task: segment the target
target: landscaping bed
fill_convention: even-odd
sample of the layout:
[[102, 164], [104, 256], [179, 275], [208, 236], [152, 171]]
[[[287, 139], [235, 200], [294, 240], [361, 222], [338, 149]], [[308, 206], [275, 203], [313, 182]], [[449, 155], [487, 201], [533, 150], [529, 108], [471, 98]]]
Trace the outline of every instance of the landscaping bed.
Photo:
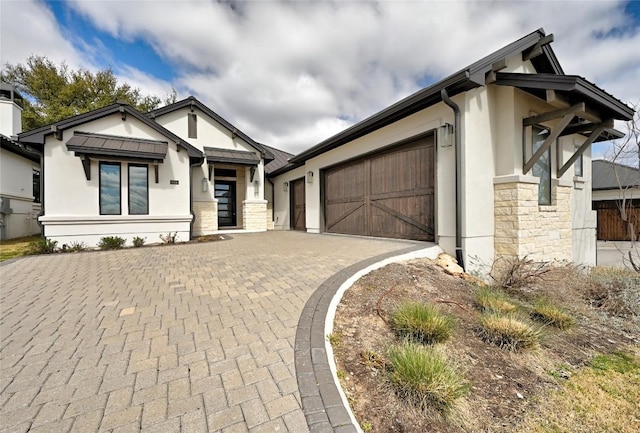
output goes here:
[[[333, 332], [329, 337], [335, 356], [338, 377], [356, 417], [365, 432], [443, 432], [604, 431], [635, 432], [640, 428], [640, 349], [640, 275], [622, 270], [599, 269], [589, 272], [570, 266], [543, 267], [530, 278], [508, 283], [508, 288], [481, 288], [479, 284], [446, 273], [432, 261], [424, 259], [386, 266], [363, 277], [346, 291], [337, 309]], [[445, 376], [445, 386], [462, 380], [462, 386], [443, 400], [435, 387], [413, 387], [398, 379], [402, 369], [396, 362], [398, 348], [408, 344], [407, 340], [446, 361], [456, 376]], [[397, 309], [409, 303], [430, 305], [452, 322], [448, 336], [432, 339], [400, 330], [394, 315]], [[577, 396], [566, 391], [586, 389], [580, 381], [594, 378], [612, 384], [600, 399], [611, 398], [609, 403], [603, 402], [581, 409], [580, 398], [588, 401], [589, 395]], [[496, 318], [505, 319], [508, 330], [515, 323], [526, 328], [523, 345], [496, 335], [487, 323]], [[483, 290], [497, 295], [512, 307], [486, 307], [479, 297]], [[610, 365], [626, 367], [599, 370], [597, 365]], [[612, 411], [611, 407], [621, 409], [620, 415]]]

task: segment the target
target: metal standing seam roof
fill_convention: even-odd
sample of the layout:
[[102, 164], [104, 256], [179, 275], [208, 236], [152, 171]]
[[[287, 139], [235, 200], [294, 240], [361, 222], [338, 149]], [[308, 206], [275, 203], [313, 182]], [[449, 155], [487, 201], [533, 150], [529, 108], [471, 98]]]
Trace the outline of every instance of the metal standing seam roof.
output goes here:
[[89, 112], [80, 114], [48, 125], [18, 134], [18, 138], [20, 142], [36, 145], [43, 145], [45, 140], [45, 136], [52, 134], [57, 130], [62, 130], [77, 126], [98, 119], [120, 112], [123, 116], [130, 115], [161, 134], [185, 150], [191, 159], [202, 160], [203, 156], [202, 152], [173, 133], [152, 120], [129, 105], [123, 102], [119, 102]]
[[261, 143], [261, 145], [271, 152], [274, 157], [272, 161], [265, 165], [264, 169], [266, 174], [268, 175], [284, 166], [288, 164], [288, 160], [294, 156], [293, 154], [265, 145]]
[[238, 164], [245, 165], [258, 165], [261, 159], [260, 157], [253, 152], [224, 149], [220, 148], [204, 147], [204, 151], [207, 162], [217, 162]]
[[609, 161], [603, 160], [592, 160], [592, 190], [607, 190], [632, 187], [640, 187], [640, 169]]
[[76, 132], [73, 137], [68, 140], [66, 144], [68, 150], [83, 154], [125, 157], [154, 160], [165, 160], [168, 147], [168, 142], [100, 134]]

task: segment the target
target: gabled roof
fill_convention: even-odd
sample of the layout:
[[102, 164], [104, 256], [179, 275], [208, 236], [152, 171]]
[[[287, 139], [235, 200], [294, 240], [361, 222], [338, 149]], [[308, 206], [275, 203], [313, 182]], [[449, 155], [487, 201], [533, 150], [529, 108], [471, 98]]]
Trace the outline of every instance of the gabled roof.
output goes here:
[[543, 99], [545, 91], [550, 89], [560, 91], [571, 103], [586, 100], [598, 107], [599, 111], [607, 115], [607, 117], [627, 121], [633, 118], [634, 110], [607, 92], [582, 77], [574, 75], [560, 75], [540, 73], [533, 74], [497, 72], [495, 84], [517, 87]]
[[66, 142], [68, 150], [73, 151], [79, 154], [98, 155], [124, 157], [131, 157], [143, 159], [163, 161], [165, 159], [168, 147], [168, 143], [162, 141], [125, 137], [110, 135], [79, 132], [75, 132], [73, 137]]
[[188, 107], [196, 107], [221, 125], [231, 133], [236, 135], [241, 138], [251, 146], [260, 152], [264, 159], [270, 161], [273, 159], [273, 155], [262, 145], [256, 142], [229, 122], [216, 113], [193, 96], [191, 96], [185, 99], [169, 105], [148, 112], [147, 115], [152, 119], [174, 111]]
[[[477, 87], [484, 86], [486, 73], [492, 70], [494, 64], [504, 59], [534, 48], [546, 35], [543, 29], [539, 29], [473, 63], [467, 67], [426, 88], [420, 90], [385, 109], [318, 144], [290, 159], [291, 169], [313, 157], [377, 130], [410, 115], [436, 104], [442, 100], [440, 95], [441, 89], [446, 89], [450, 97]], [[552, 49], [547, 43], [540, 47], [542, 54], [531, 59], [534, 66], [538, 72], [557, 74], [564, 73]]]
[[613, 162], [604, 160], [592, 160], [592, 190], [608, 190], [621, 188], [640, 187], [640, 169]]
[[274, 158], [272, 161], [265, 165], [264, 169], [266, 174], [268, 175], [285, 166], [288, 164], [288, 160], [294, 156], [293, 154], [262, 144], [260, 144], [264, 147], [269, 151], [270, 151]]
[[190, 158], [203, 160], [203, 155], [201, 151], [138, 111], [129, 105], [123, 102], [119, 102], [85, 113], [81, 114], [29, 131], [17, 135], [20, 142], [35, 145], [44, 145], [45, 137], [58, 131], [61, 131], [73, 127], [117, 113], [121, 113], [124, 116], [130, 115], [159, 133], [185, 150]]
[[29, 149], [23, 145], [15, 141], [9, 137], [4, 135], [5, 134], [0, 134], [0, 146], [1, 148], [18, 155], [28, 159], [34, 162], [39, 163], [40, 155], [36, 152]]

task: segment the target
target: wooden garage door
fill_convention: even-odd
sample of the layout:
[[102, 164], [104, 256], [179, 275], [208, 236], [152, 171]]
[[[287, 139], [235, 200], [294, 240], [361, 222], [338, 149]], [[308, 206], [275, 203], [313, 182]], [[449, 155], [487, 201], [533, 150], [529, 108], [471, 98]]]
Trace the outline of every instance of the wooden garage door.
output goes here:
[[432, 135], [372, 156], [367, 157], [329, 169], [324, 172], [324, 184], [325, 228], [326, 232], [382, 237], [434, 241], [434, 140]]

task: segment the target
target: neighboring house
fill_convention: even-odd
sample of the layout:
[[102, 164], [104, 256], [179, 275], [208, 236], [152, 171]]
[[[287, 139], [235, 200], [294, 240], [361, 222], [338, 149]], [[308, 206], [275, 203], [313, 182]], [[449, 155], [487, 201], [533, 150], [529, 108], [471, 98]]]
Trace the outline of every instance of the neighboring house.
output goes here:
[[267, 202], [264, 198], [264, 165], [273, 159], [271, 153], [194, 98], [189, 98], [143, 115], [127, 104], [118, 103], [20, 134], [19, 141], [43, 151], [43, 215], [39, 218], [45, 237], [58, 241], [60, 245], [82, 242], [95, 247], [104, 236], [121, 236], [129, 245], [134, 237], [143, 237], [150, 243], [158, 242], [160, 235], [176, 234], [176, 241], [186, 241], [193, 237], [214, 233], [223, 228], [250, 231], [263, 231], [267, 229]]
[[590, 144], [621, 136], [613, 127], [613, 119], [628, 120], [634, 115], [631, 108], [584, 78], [565, 74], [550, 45], [554, 38], [540, 29], [514, 42], [435, 84], [421, 90], [290, 159], [288, 164], [271, 173], [275, 196], [275, 228], [433, 241], [458, 258], [467, 269], [485, 271], [497, 256], [515, 256], [546, 260], [556, 259], [594, 265], [596, 256], [595, 213], [591, 209]]
[[0, 240], [4, 240], [37, 234], [41, 231], [36, 220], [41, 209], [39, 192], [40, 188], [40, 158], [39, 154], [19, 143], [14, 138], [21, 130], [22, 97], [13, 87], [5, 83], [0, 83]]
[[[593, 208], [597, 213], [597, 239], [609, 241], [618, 240], [636, 240], [640, 238], [640, 169], [604, 160], [593, 160], [592, 165], [592, 194]], [[626, 221], [622, 218], [624, 214]]]

